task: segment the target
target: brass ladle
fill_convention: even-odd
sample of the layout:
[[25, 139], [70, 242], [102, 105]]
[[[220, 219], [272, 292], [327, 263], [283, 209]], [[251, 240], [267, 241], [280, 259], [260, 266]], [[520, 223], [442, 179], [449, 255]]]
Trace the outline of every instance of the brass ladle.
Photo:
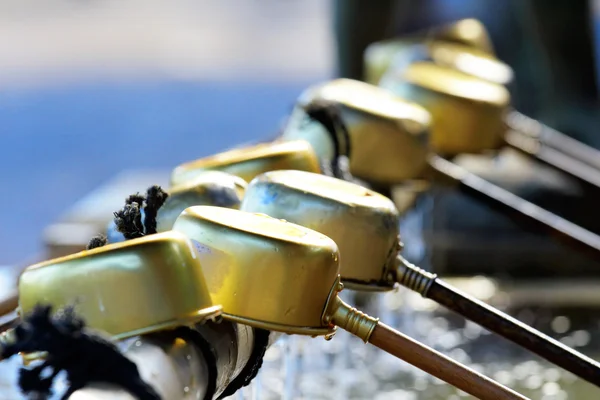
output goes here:
[[171, 231], [109, 245], [36, 264], [25, 269], [19, 280], [19, 299], [18, 314], [27, 315], [39, 302], [53, 306], [54, 310], [73, 305], [76, 312], [84, 317], [86, 322], [91, 328], [105, 332], [116, 340], [201, 322], [220, 316], [222, 307], [213, 301], [207, 288], [196, 251], [191, 241], [181, 233]]
[[[164, 232], [170, 230], [174, 222], [181, 212], [192, 205], [210, 205], [224, 207], [239, 208], [247, 183], [240, 177], [220, 171], [204, 171], [196, 174], [193, 178], [172, 186], [168, 191], [168, 197], [156, 215], [157, 225], [157, 232]], [[125, 240], [122, 234], [117, 231], [115, 223], [111, 221], [107, 228], [107, 235], [110, 242], [116, 242]]]
[[500, 311], [466, 294], [460, 292], [431, 273], [425, 271], [407, 262], [399, 253], [401, 246], [398, 240], [399, 215], [392, 201], [384, 196], [358, 185], [334, 178], [300, 171], [273, 171], [259, 176], [250, 183], [241, 207], [245, 211], [262, 213], [314, 229], [332, 238], [339, 246], [341, 257], [340, 271], [342, 280], [347, 287], [359, 290], [375, 291], [390, 290], [397, 282], [405, 286], [527, 349], [551, 362], [600, 387], [600, 367], [599, 363]]
[[[299, 98], [297, 107], [282, 134], [282, 138], [306, 138], [315, 149], [325, 149], [330, 134], [321, 126], [315, 124], [310, 126], [300, 123], [302, 110], [312, 102], [327, 100], [340, 104], [351, 142], [350, 173], [378, 187], [392, 187], [398, 184], [410, 182], [428, 182], [452, 186], [499, 209], [518, 222], [527, 222], [533, 229], [549, 229], [561, 239], [596, 258], [600, 258], [600, 236], [550, 212], [472, 173], [449, 159], [435, 153], [432, 149], [451, 155], [461, 152], [474, 152], [497, 148], [504, 142], [502, 117], [508, 105], [509, 96], [505, 88], [450, 69], [427, 63], [411, 64], [410, 71], [429, 83], [431, 87], [417, 87], [408, 83], [404, 86], [406, 90], [398, 89], [396, 93], [412, 93], [410, 100], [422, 102], [430, 112], [426, 112], [421, 106], [413, 105], [424, 118], [398, 119], [398, 123], [405, 122], [412, 130], [385, 131], [373, 123], [374, 118], [388, 111], [394, 95], [390, 92], [365, 83], [346, 79], [339, 79], [313, 86], [305, 91]], [[438, 90], [450, 90], [449, 94], [443, 95], [436, 94]], [[361, 160], [360, 165], [355, 168], [355, 160]], [[423, 184], [420, 190], [425, 190], [428, 184]]]
[[[481, 152], [495, 149], [505, 145], [531, 156], [596, 188], [600, 187], [600, 152], [555, 130], [549, 128], [502, 104], [504, 111], [486, 124], [472, 124], [484, 109], [480, 95], [485, 91], [501, 93], [504, 88], [493, 84], [507, 84], [500, 78], [507, 75], [510, 68], [498, 60], [475, 57], [471, 48], [433, 42], [427, 45], [417, 45], [405, 48], [396, 55], [397, 59], [377, 84], [408, 100], [419, 103], [431, 112], [434, 124], [433, 143], [437, 152], [444, 155], [452, 155], [464, 152]], [[480, 136], [484, 138], [490, 135], [497, 140], [484, 141], [474, 138]], [[459, 137], [469, 138], [468, 145], [460, 144]], [[450, 125], [452, 121], [461, 122], [460, 130]], [[471, 96], [466, 90], [458, 91], [457, 88], [466, 88], [472, 86]], [[496, 131], [498, 124], [502, 124], [500, 132]], [[492, 84], [481, 84], [482, 80]], [[442, 142], [441, 137], [448, 139]]]
[[207, 171], [221, 171], [237, 176], [248, 182], [261, 173], [277, 169], [295, 169], [316, 172], [320, 171], [319, 161], [312, 147], [305, 140], [285, 142], [263, 143], [242, 148], [237, 148], [179, 165], [171, 172], [171, 186], [186, 185]]
[[223, 305], [223, 319], [285, 333], [332, 337], [338, 326], [383, 350], [481, 399], [520, 399], [524, 397], [398, 332], [343, 302], [338, 296], [343, 287], [339, 278], [338, 247], [329, 237], [307, 228], [264, 215], [217, 207], [197, 206], [186, 209], [175, 222], [173, 230], [182, 232], [195, 241], [209, 290], [214, 301]]
[[[256, 363], [268, 345], [263, 333], [246, 326], [224, 322], [220, 319], [222, 306], [214, 303], [207, 288], [196, 246], [189, 238], [179, 232], [169, 231], [100, 247], [33, 265], [24, 270], [19, 283], [19, 315], [27, 315], [37, 303], [51, 306], [55, 311], [68, 306], [74, 307], [76, 314], [82, 317], [89, 328], [104, 332], [116, 340], [140, 336], [140, 342], [149, 354], [142, 352], [147, 360], [142, 369], [153, 371], [152, 382], [172, 393], [178, 380], [169, 374], [174, 370], [180, 373], [187, 368], [191, 374], [190, 390], [195, 387], [199, 392], [229, 393], [244, 385], [255, 375]], [[147, 349], [161, 343], [168, 348], [172, 343], [177, 353], [186, 349], [196, 358], [206, 358], [206, 366], [197, 371], [182, 361], [166, 369], [157, 362], [173, 355], [171, 349]], [[14, 331], [10, 330], [1, 336], [4, 343], [14, 340]], [[24, 355], [26, 361], [41, 358], [44, 354], [37, 353]], [[199, 349], [210, 341], [210, 350]], [[218, 323], [204, 324], [207, 321], [216, 319]], [[186, 398], [195, 393], [187, 391]], [[140, 357], [135, 349], [134, 357]]]
[[[507, 84], [513, 75], [508, 66], [495, 57], [488, 34], [483, 26], [479, 21], [471, 19], [431, 28], [428, 34], [417, 34], [370, 44], [364, 54], [364, 60], [367, 82], [376, 85], [387, 86], [383, 81], [389, 78], [398, 79], [394, 75], [405, 69], [406, 65], [417, 61], [426, 61], [454, 69], [498, 84]], [[522, 114], [515, 110], [510, 110], [503, 120], [509, 129], [506, 133], [505, 141], [508, 145], [518, 150], [529, 154], [580, 179], [589, 180], [597, 186], [598, 179], [592, 178], [598, 175], [596, 170], [600, 170], [600, 155], [599, 151]]]
[[364, 65], [366, 82], [377, 85], [381, 78], [394, 62], [398, 52], [402, 52], [408, 47], [421, 43], [428, 44], [432, 42], [440, 42], [467, 47], [473, 49], [473, 53], [492, 58], [494, 57], [494, 50], [488, 33], [483, 24], [475, 19], [463, 19], [445, 25], [433, 27], [426, 31], [406, 36], [381, 41], [370, 44], [364, 52]]

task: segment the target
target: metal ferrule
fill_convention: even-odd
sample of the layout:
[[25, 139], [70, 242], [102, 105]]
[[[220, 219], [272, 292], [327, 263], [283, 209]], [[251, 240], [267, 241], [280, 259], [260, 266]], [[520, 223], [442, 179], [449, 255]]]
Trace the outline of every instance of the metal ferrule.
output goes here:
[[421, 294], [423, 297], [427, 297], [427, 293], [433, 282], [437, 279], [437, 275], [424, 270], [410, 263], [400, 255], [397, 255], [397, 268], [395, 272], [395, 278], [397, 282], [406, 287]]
[[341, 328], [360, 338], [367, 344], [373, 331], [378, 323], [379, 319], [370, 316], [352, 307], [336, 296], [331, 303], [329, 315], [325, 318], [327, 322], [336, 325]]

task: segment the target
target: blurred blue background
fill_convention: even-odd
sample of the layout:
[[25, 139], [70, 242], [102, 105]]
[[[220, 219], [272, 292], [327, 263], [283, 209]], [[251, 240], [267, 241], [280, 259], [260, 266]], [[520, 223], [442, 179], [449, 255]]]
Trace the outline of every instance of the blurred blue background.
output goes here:
[[[225, 0], [164, 2], [156, 0], [47, 0], [0, 1], [0, 178], [2, 185], [0, 208], [0, 264], [19, 263], [29, 259], [41, 250], [42, 231], [78, 200], [119, 173], [128, 169], [155, 168], [169, 170], [179, 163], [204, 156], [241, 143], [273, 137], [299, 93], [309, 84], [333, 77], [335, 56], [331, 0]], [[455, 0], [436, 0], [435, 12], [453, 16], [459, 3], [477, 8], [477, 1]]]
[[331, 77], [332, 54], [329, 27], [329, 3], [325, 1], [196, 1], [162, 2], [150, 0], [114, 1], [53, 1], [42, 3], [0, 1], [0, 172], [2, 184], [0, 215], [0, 264], [21, 263], [41, 250], [42, 231], [78, 200], [123, 170], [145, 168], [169, 170], [179, 163], [211, 154], [237, 144], [274, 136], [299, 93], [310, 83]]

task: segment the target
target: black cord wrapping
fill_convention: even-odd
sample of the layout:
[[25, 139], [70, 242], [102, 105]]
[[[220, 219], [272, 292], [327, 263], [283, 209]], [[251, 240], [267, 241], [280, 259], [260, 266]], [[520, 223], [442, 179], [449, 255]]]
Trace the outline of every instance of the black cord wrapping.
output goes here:
[[344, 173], [340, 168], [338, 160], [342, 157], [349, 157], [350, 151], [350, 138], [346, 127], [342, 120], [339, 107], [336, 103], [324, 100], [316, 100], [304, 106], [304, 110], [310, 120], [320, 123], [326, 130], [334, 144], [334, 153], [331, 162], [331, 172], [334, 177], [342, 178]]
[[334, 145], [334, 154], [332, 160], [327, 160], [321, 163], [321, 170], [324, 175], [331, 176], [347, 181], [355, 183], [365, 187], [370, 187], [367, 183], [353, 176], [350, 172], [349, 160], [351, 155], [351, 139], [347, 128], [342, 118], [340, 110], [340, 105], [334, 102], [325, 100], [316, 100], [302, 107], [310, 120], [320, 123], [326, 130]]
[[131, 202], [133, 203], [127, 204], [120, 210], [114, 213], [114, 220], [117, 230], [123, 234], [126, 239], [135, 239], [144, 236], [144, 227], [142, 221], [141, 206], [142, 205], [136, 202]]
[[[147, 235], [156, 233], [157, 222], [156, 220], [158, 211], [164, 204], [169, 195], [158, 185], [154, 185], [147, 189], [147, 195], [143, 196], [138, 193], [127, 197], [125, 206], [120, 210], [114, 213], [114, 220], [117, 230], [123, 234], [126, 240], [137, 238]], [[142, 208], [144, 206], [144, 220], [142, 223]]]
[[254, 328], [254, 338], [253, 349], [249, 359], [246, 365], [237, 377], [232, 381], [229, 384], [222, 394], [219, 396], [219, 400], [232, 395], [240, 389], [246, 386], [248, 386], [257, 375], [263, 363], [264, 356], [268, 347], [269, 341], [270, 331], [258, 328]]
[[168, 195], [159, 185], [154, 185], [147, 190], [146, 205], [144, 209], [145, 215], [144, 225], [145, 227], [145, 234], [153, 234], [157, 233], [157, 222], [156, 218], [159, 210], [165, 202], [168, 196]]
[[86, 250], [90, 250], [96, 248], [101, 247], [107, 244], [107, 237], [104, 235], [100, 234], [98, 235], [93, 237], [89, 242], [86, 248]]
[[[12, 343], [4, 344], [0, 350], [3, 357], [8, 358], [18, 353], [46, 352], [47, 356], [42, 364], [30, 369], [20, 367], [18, 384], [24, 394], [36, 393], [44, 397], [52, 395], [52, 384], [57, 375], [62, 371], [66, 371], [69, 387], [61, 399], [66, 400], [76, 391], [93, 382], [113, 384], [121, 387], [140, 400], [160, 400], [161, 398], [153, 388], [142, 380], [136, 365], [119, 351], [113, 343], [103, 338], [84, 331], [85, 325], [84, 321], [76, 316], [72, 308], [66, 308], [60, 311], [53, 317], [51, 316], [52, 306], [38, 305], [14, 330], [16, 340]], [[43, 378], [42, 373], [49, 368], [53, 372], [48, 376]]]
[[[158, 211], [164, 204], [169, 195], [158, 185], [154, 185], [147, 189], [146, 197], [138, 193], [133, 194], [126, 198], [124, 207], [120, 210], [114, 213], [114, 222], [117, 230], [122, 233], [126, 240], [138, 238], [147, 235], [157, 233], [157, 219]], [[103, 235], [97, 235], [91, 239], [87, 246], [87, 250], [103, 246], [107, 244], [107, 238]], [[142, 216], [142, 208], [144, 214]]]

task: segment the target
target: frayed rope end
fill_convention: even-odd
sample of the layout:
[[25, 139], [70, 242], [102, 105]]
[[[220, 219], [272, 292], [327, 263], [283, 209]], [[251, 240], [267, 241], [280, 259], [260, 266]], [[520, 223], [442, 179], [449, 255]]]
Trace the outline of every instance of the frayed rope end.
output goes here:
[[[31, 369], [21, 368], [19, 372], [19, 386], [24, 394], [35, 393], [50, 397], [52, 384], [57, 375], [62, 371], [66, 371], [69, 388], [61, 398], [67, 400], [70, 395], [92, 382], [100, 382], [114, 384], [121, 387], [141, 400], [160, 400], [160, 397], [152, 387], [143, 381], [135, 364], [121, 353], [113, 343], [103, 338], [84, 332], [85, 322], [76, 316], [73, 308], [69, 307], [59, 311], [53, 318], [51, 315], [52, 307], [47, 305], [38, 305], [15, 329], [15, 342], [1, 346], [1, 354], [5, 359], [19, 353], [47, 352], [47, 356], [42, 364]], [[42, 372], [48, 368], [53, 371], [49, 377], [42, 377]]]

